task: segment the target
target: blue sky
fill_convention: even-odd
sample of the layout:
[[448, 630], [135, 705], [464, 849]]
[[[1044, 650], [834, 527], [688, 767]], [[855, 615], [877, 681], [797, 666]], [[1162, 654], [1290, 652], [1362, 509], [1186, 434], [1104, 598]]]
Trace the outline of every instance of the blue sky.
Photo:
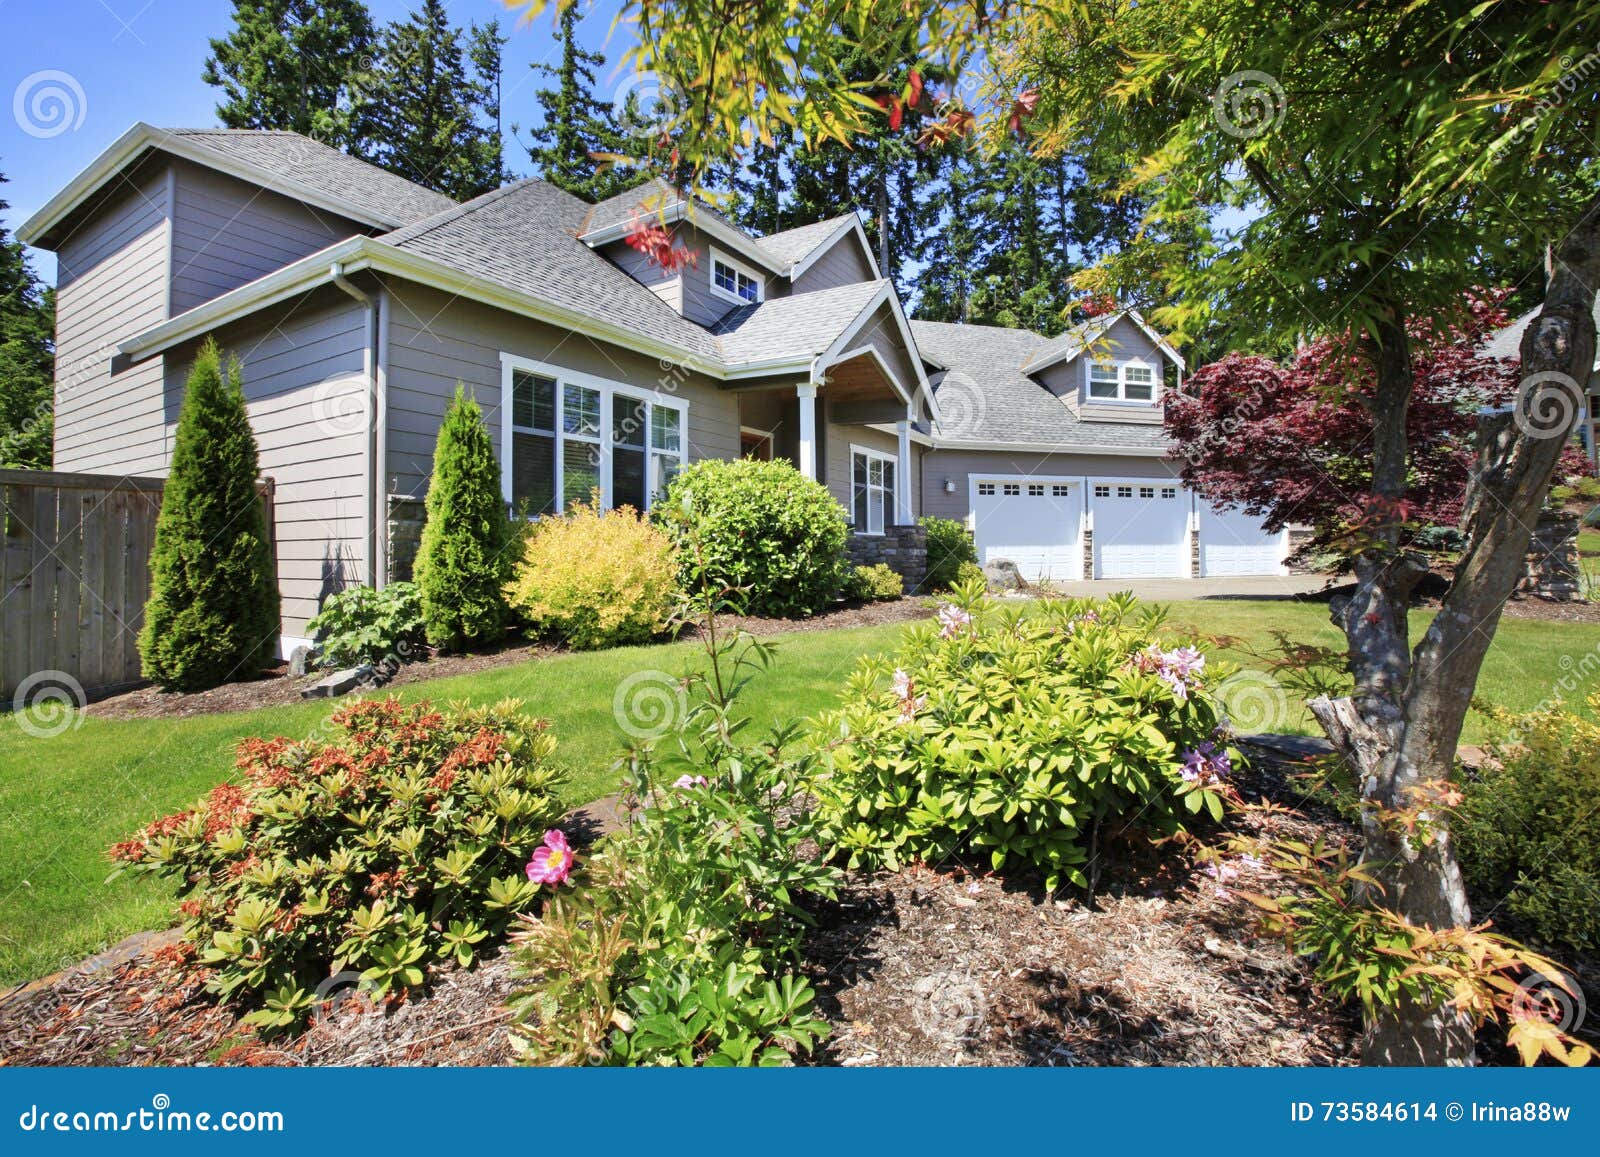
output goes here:
[[[0, 0], [0, 170], [9, 178], [0, 195], [11, 206], [1, 216], [12, 231], [136, 120], [164, 126], [213, 126], [217, 91], [199, 79], [210, 40], [231, 30], [233, 5], [227, 0]], [[537, 123], [531, 100], [539, 82], [528, 65], [553, 59], [556, 49], [549, 15], [525, 24], [499, 0], [449, 0], [450, 17], [458, 26], [498, 18], [511, 37], [505, 60], [505, 116], [507, 123]], [[597, 80], [606, 95], [619, 77], [617, 62], [630, 40], [626, 27], [611, 31], [617, 0], [599, 0], [583, 21], [581, 37], [589, 47], [606, 51], [607, 63]], [[28, 99], [48, 87], [64, 93], [73, 105], [70, 127], [58, 119], [35, 123], [26, 131]], [[412, 5], [408, 0], [366, 0], [377, 23], [402, 17]], [[34, 251], [31, 258], [40, 275], [53, 281], [54, 263], [51, 255]], [[525, 153], [509, 144], [506, 158], [516, 172], [526, 173]], [[25, 115], [17, 116], [19, 94]]]

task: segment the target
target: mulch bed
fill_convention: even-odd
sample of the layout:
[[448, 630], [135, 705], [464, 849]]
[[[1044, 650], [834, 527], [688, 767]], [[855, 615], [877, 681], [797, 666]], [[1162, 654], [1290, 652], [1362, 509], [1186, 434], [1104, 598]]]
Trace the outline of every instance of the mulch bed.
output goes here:
[[[89, 716], [116, 719], [188, 717], [290, 705], [302, 702], [301, 690], [320, 680], [325, 672], [292, 679], [284, 663], [251, 678], [196, 693], [168, 692], [151, 685], [99, 700], [84, 709]], [[922, 598], [905, 598], [844, 608], [803, 619], [785, 619], [729, 616], [723, 622], [758, 636], [869, 626], [911, 621], [934, 615], [935, 603]], [[546, 643], [512, 642], [496, 648], [464, 654], [433, 654], [427, 660], [400, 666], [381, 686], [385, 689], [537, 661], [563, 652], [562, 648]], [[693, 639], [697, 633], [691, 629], [680, 634], [679, 639]]]

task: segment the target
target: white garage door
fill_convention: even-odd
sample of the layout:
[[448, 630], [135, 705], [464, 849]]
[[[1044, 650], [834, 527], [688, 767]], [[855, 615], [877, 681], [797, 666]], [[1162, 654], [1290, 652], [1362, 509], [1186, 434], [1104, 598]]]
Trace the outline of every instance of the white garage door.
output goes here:
[[1063, 479], [993, 478], [973, 478], [972, 508], [975, 540], [981, 564], [1004, 558], [1016, 564], [1022, 576], [1029, 581], [1075, 581], [1082, 578], [1082, 483]]
[[1281, 575], [1288, 548], [1287, 530], [1272, 535], [1263, 530], [1258, 520], [1238, 510], [1219, 511], [1203, 500], [1198, 503], [1201, 572], [1203, 576]]
[[1175, 483], [1167, 484], [1157, 481], [1090, 479], [1090, 506], [1093, 534], [1094, 578], [1189, 577], [1190, 565], [1187, 530], [1191, 503], [1189, 493]]

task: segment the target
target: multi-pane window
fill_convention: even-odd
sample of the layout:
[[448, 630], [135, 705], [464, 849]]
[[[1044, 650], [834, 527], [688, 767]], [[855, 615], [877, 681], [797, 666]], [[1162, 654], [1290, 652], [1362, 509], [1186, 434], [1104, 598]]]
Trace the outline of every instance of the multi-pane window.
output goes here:
[[1018, 496], [1020, 493], [1020, 485], [1015, 483], [1008, 483], [1003, 485], [1003, 494], [1006, 496]]
[[996, 487], [994, 483], [990, 482], [978, 483], [977, 492], [980, 496], [993, 496], [996, 492]]
[[711, 284], [714, 292], [740, 303], [759, 303], [762, 299], [762, 280], [752, 272], [738, 265], [719, 254], [714, 253], [711, 262]]
[[1116, 488], [1117, 498], [1133, 498], [1133, 486], [1119, 486]]
[[1161, 497], [1164, 499], [1175, 499], [1177, 496], [1177, 490], [1173, 487], [1163, 487], [1161, 490]]
[[1053, 484], [1051, 487], [1051, 496], [1057, 498], [1064, 498], [1070, 496], [1070, 489], [1069, 485], [1063, 484]]
[[1107, 485], [1095, 485], [1093, 489], [1094, 496], [1098, 498], [1109, 498], [1111, 495], [1111, 488]]
[[1040, 497], [1044, 496], [1045, 490], [1043, 484], [1029, 484], [1028, 489], [1029, 496], [1036, 497]]
[[683, 403], [593, 379], [570, 380], [560, 375], [514, 366], [510, 370], [511, 401], [506, 442], [510, 460], [503, 466], [506, 494], [517, 513], [536, 518], [597, 497], [606, 508], [627, 505], [643, 512], [684, 462]]
[[893, 523], [896, 491], [896, 463], [893, 457], [873, 451], [852, 447], [852, 504], [853, 522], [856, 530], [872, 534], [881, 534], [886, 526]]
[[1156, 490], [1154, 487], [1144, 486], [1139, 488], [1139, 497], [1142, 499], [1154, 499], [1156, 496]]
[[1089, 362], [1088, 375], [1088, 397], [1094, 400], [1142, 402], [1153, 402], [1156, 398], [1156, 373], [1154, 367], [1138, 362], [1097, 361]]

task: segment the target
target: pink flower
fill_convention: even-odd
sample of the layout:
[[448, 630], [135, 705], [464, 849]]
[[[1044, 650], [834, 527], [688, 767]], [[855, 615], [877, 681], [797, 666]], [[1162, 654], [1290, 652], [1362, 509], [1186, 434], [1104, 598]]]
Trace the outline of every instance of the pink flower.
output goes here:
[[926, 706], [928, 696], [916, 694], [915, 685], [909, 674], [902, 669], [895, 669], [892, 685], [895, 694], [899, 700], [900, 713], [899, 722], [905, 725], [914, 722], [916, 713]]
[[940, 636], [944, 639], [953, 639], [962, 633], [971, 625], [973, 618], [970, 613], [952, 604], [945, 604], [940, 609], [937, 616], [941, 627]]
[[913, 681], [906, 671], [897, 668], [893, 673], [892, 688], [898, 698], [905, 699], [911, 697], [913, 690]]
[[674, 782], [673, 787], [678, 790], [690, 790], [694, 788], [706, 786], [708, 781], [704, 776], [699, 775], [691, 776], [685, 773]]
[[544, 845], [535, 850], [525, 872], [529, 880], [537, 884], [558, 885], [567, 881], [575, 861], [574, 855], [563, 832], [557, 829], [550, 829], [544, 834]]

